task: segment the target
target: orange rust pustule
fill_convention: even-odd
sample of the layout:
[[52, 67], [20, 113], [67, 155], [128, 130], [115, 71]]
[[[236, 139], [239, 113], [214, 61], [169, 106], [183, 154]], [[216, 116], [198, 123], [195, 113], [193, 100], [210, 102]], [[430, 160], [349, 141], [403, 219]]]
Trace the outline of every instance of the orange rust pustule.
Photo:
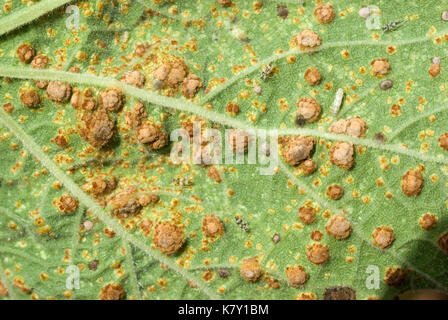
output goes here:
[[175, 253], [182, 247], [185, 242], [185, 238], [183, 228], [169, 222], [161, 222], [156, 225], [155, 230], [153, 241], [154, 245], [164, 254], [171, 255]]
[[124, 298], [125, 293], [123, 287], [119, 284], [108, 284], [102, 288], [99, 296], [101, 301], [102, 300], [120, 300]]

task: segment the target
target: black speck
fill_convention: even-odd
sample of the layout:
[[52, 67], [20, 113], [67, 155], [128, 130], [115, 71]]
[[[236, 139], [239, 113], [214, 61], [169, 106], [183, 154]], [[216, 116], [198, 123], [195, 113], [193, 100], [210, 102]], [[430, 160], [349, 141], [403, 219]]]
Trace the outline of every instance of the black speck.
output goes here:
[[289, 11], [286, 6], [285, 6], [279, 5], [281, 6], [277, 6], [277, 14], [280, 18], [285, 19], [288, 17], [289, 13]]
[[302, 115], [298, 115], [296, 118], [296, 121], [295, 122], [297, 126], [302, 127], [306, 124], [306, 120]]
[[229, 269], [223, 268], [219, 268], [221, 269], [217, 269], [217, 274], [218, 272], [219, 277], [223, 278], [227, 278], [231, 275], [231, 271]]
[[89, 270], [94, 271], [97, 269], [99, 262], [98, 260], [92, 260], [94, 261], [90, 261], [88, 264], [88, 266]]
[[376, 142], [380, 143], [384, 143], [386, 142], [386, 138], [383, 133], [379, 133], [375, 134], [375, 135], [373, 139]]

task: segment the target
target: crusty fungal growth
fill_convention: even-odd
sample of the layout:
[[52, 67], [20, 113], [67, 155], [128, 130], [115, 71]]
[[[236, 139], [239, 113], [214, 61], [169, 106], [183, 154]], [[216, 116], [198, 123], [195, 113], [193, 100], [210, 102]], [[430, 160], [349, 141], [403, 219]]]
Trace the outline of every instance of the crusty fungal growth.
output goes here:
[[0, 296], [1, 296], [5, 297], [9, 295], [7, 287], [5, 286], [3, 282], [0, 281]]
[[315, 67], [311, 67], [306, 70], [304, 74], [304, 78], [307, 82], [309, 84], [313, 86], [316, 85], [320, 84], [322, 77], [320, 71]]
[[295, 36], [295, 43], [299, 46], [302, 51], [312, 51], [316, 48], [321, 45], [322, 41], [320, 36], [315, 32], [311, 30], [307, 29], [303, 30], [299, 33], [299, 34]]
[[419, 224], [423, 230], [429, 230], [433, 228], [434, 228], [438, 221], [438, 219], [435, 215], [430, 213], [425, 213], [419, 220]]
[[197, 75], [191, 73], [183, 80], [182, 85], [182, 94], [187, 98], [193, 98], [199, 90], [203, 85], [200, 79]]
[[95, 197], [103, 195], [112, 192], [117, 186], [117, 179], [114, 177], [112, 177], [108, 179], [100, 178], [95, 178], [91, 183], [91, 187], [89, 191], [89, 193], [93, 194]]
[[34, 82], [37, 88], [42, 89], [46, 89], [49, 83], [48, 81], [40, 80], [35, 80]]
[[120, 300], [124, 298], [124, 294], [125, 294], [123, 287], [119, 284], [106, 284], [101, 290], [100, 296], [100, 300]]
[[99, 149], [105, 146], [112, 138], [114, 134], [115, 128], [115, 122], [110, 119], [108, 114], [104, 109], [100, 109], [93, 114], [87, 114], [83, 116], [82, 121], [79, 125], [79, 132], [82, 138], [89, 142], [92, 146]]
[[315, 142], [316, 142], [315, 138], [304, 136], [295, 136], [290, 138], [286, 144], [284, 152], [284, 158], [287, 163], [292, 166], [296, 166], [301, 162], [309, 158], [314, 148]]
[[240, 267], [240, 274], [246, 281], [251, 282], [255, 282], [260, 278], [262, 274], [262, 270], [258, 261], [258, 257], [254, 257], [250, 258], [244, 259]]
[[442, 149], [448, 151], [448, 133], [443, 133], [438, 139], [439, 145]]
[[323, 264], [328, 260], [329, 256], [329, 250], [328, 246], [325, 246], [321, 244], [313, 244], [307, 248], [306, 257], [307, 255], [308, 260], [314, 264], [319, 265]]
[[347, 126], [346, 133], [351, 136], [356, 137], [364, 137], [367, 129], [366, 121], [365, 120], [360, 118], [361, 117], [354, 117], [356, 118], [351, 118], [347, 120]]
[[328, 234], [337, 240], [342, 239], [349, 237], [352, 230], [350, 223], [345, 217], [339, 215], [335, 215], [330, 218], [330, 219], [326, 224], [325, 228]]
[[332, 22], [334, 20], [335, 14], [333, 6], [330, 4], [320, 4], [315, 8], [314, 12], [314, 16], [316, 20], [320, 23], [324, 24], [328, 24]]
[[146, 119], [148, 115], [146, 111], [145, 107], [142, 102], [138, 101], [134, 106], [132, 110], [125, 113], [125, 123], [129, 126], [134, 129], [137, 129], [142, 123], [144, 119]]
[[299, 208], [299, 217], [301, 221], [305, 224], [312, 224], [315, 220], [315, 215], [316, 217], [313, 207], [303, 206]]
[[99, 97], [99, 101], [101, 105], [105, 108], [106, 111], [116, 111], [120, 110], [124, 103], [124, 98], [122, 94], [122, 92], [117, 89], [104, 89], [101, 93]]
[[421, 191], [423, 187], [423, 176], [420, 171], [416, 170], [409, 169], [406, 173], [406, 174], [402, 176], [401, 186], [402, 192], [408, 196], [417, 196]]
[[331, 199], [334, 200], [338, 200], [343, 197], [344, 192], [343, 188], [339, 185], [338, 184], [329, 185], [326, 191], [326, 196]]
[[94, 97], [92, 97], [92, 93], [90, 89], [88, 89], [83, 92], [79, 90], [75, 89], [70, 100], [71, 103], [74, 109], [82, 109], [86, 111], [92, 111], [96, 108], [97, 104], [97, 103]]
[[45, 55], [37, 55], [39, 56], [35, 56], [31, 62], [31, 67], [35, 69], [44, 69], [47, 67], [48, 61], [48, 57]]
[[158, 195], [154, 194], [146, 194], [140, 197], [139, 197], [138, 201], [141, 206], [144, 207], [155, 204], [159, 202], [160, 198]]
[[371, 69], [372, 75], [379, 77], [386, 75], [390, 72], [391, 68], [388, 59], [376, 59], [371, 62]]
[[439, 237], [438, 241], [438, 245], [441, 250], [446, 254], [448, 255], [448, 232], [445, 233]]
[[59, 134], [54, 139], [54, 143], [59, 146], [59, 147], [64, 148], [68, 145], [68, 139], [65, 135]]
[[71, 213], [75, 212], [78, 208], [78, 200], [75, 198], [69, 195], [65, 195], [60, 197], [57, 204], [58, 210], [62, 213]]
[[308, 159], [304, 161], [299, 165], [299, 169], [300, 169], [302, 174], [307, 175], [309, 175], [315, 172], [317, 168], [317, 165], [315, 161], [311, 159]]
[[71, 93], [72, 93], [72, 89], [70, 85], [68, 84], [63, 83], [59, 81], [52, 81], [54, 82], [49, 82], [47, 88], [47, 95], [50, 100], [54, 102], [64, 102], [70, 99]]
[[238, 129], [232, 129], [226, 137], [227, 143], [229, 143], [233, 151], [239, 153], [243, 153], [247, 152], [249, 145], [249, 135], [244, 130]]
[[140, 88], [142, 88], [145, 84], [146, 80], [144, 75], [139, 71], [129, 71], [124, 74], [123, 74], [121, 78], [121, 82]]
[[222, 180], [219, 172], [217, 168], [215, 167], [210, 167], [207, 172], [207, 176], [214, 180], [215, 182], [220, 183], [222, 182]]
[[384, 249], [385, 249], [391, 246], [395, 238], [394, 235], [393, 229], [387, 226], [380, 226], [375, 229], [372, 234], [373, 244], [374, 245], [379, 248]]
[[168, 133], [161, 128], [149, 122], [144, 122], [137, 130], [137, 137], [140, 143], [148, 145], [150, 149], [155, 150], [160, 149], [164, 147], [168, 144]]
[[35, 55], [35, 51], [32, 45], [28, 43], [22, 43], [18, 48], [16, 52], [18, 57], [21, 62], [26, 63], [30, 63]]
[[349, 287], [340, 286], [336, 287], [326, 288], [325, 292], [324, 293], [324, 300], [356, 300], [356, 291]]
[[217, 216], [210, 214], [203, 216], [202, 223], [202, 230], [204, 234], [206, 237], [215, 238], [220, 236], [225, 233], [224, 232], [224, 227], [221, 221]]
[[385, 274], [384, 281], [387, 285], [392, 286], [398, 286], [402, 284], [402, 283], [406, 281], [408, 270], [398, 267], [388, 267]]
[[335, 165], [345, 170], [349, 170], [353, 166], [354, 160], [354, 147], [352, 143], [346, 142], [336, 142], [332, 147], [329, 152], [330, 161]]
[[233, 0], [217, 0], [218, 3], [223, 7], [227, 7], [231, 5], [232, 1]]
[[162, 88], [170, 87], [171, 88], [175, 88], [184, 81], [185, 77], [186, 77], [188, 72], [188, 68], [183, 61], [171, 63], [165, 63], [160, 66], [154, 71], [153, 75], [154, 79], [162, 83]]
[[440, 64], [431, 64], [431, 65], [428, 71], [429, 75], [434, 78], [435, 77], [436, 77], [440, 74], [441, 68]]
[[164, 221], [157, 224], [155, 228], [155, 232], [153, 240], [154, 245], [163, 253], [169, 255], [173, 254], [181, 248], [185, 242], [185, 237], [184, 232], [182, 228], [172, 223]]
[[127, 189], [115, 195], [111, 198], [109, 202], [112, 207], [112, 213], [117, 216], [124, 218], [126, 218], [131, 215], [135, 215], [135, 214], [139, 213], [142, 207], [137, 196], [135, 187], [128, 187]]
[[288, 280], [289, 286], [297, 288], [303, 286], [307, 281], [310, 275], [306, 272], [305, 268], [299, 265], [294, 265], [296, 266], [288, 266], [286, 269], [286, 275]]
[[299, 116], [303, 118], [307, 122], [312, 122], [316, 121], [319, 117], [321, 112], [321, 106], [315, 99], [311, 98], [302, 98], [298, 101], [297, 106], [297, 114], [298, 118]]
[[39, 105], [41, 100], [39, 94], [33, 89], [26, 89], [22, 91], [20, 95], [20, 99], [23, 104], [28, 107], [35, 107]]
[[340, 134], [346, 134], [355, 137], [364, 137], [367, 129], [366, 121], [358, 117], [347, 119], [340, 119], [333, 123], [329, 128], [329, 132]]

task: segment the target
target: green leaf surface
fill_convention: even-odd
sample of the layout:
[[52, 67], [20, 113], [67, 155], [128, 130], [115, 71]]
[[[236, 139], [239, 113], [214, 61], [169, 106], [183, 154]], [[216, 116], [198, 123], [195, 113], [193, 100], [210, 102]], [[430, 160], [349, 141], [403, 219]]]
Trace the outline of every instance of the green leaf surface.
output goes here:
[[[9, 292], [0, 299], [99, 299], [102, 288], [111, 283], [122, 285], [125, 299], [297, 299], [308, 297], [323, 299], [330, 288], [343, 286], [354, 290], [358, 299], [389, 299], [409, 289], [430, 288], [448, 292], [448, 257], [439, 239], [448, 231], [448, 156], [437, 140], [446, 130], [448, 103], [445, 71], [448, 24], [439, 17], [448, 7], [448, 1], [376, 1], [382, 25], [396, 21], [406, 21], [396, 31], [369, 30], [358, 12], [367, 1], [332, 0], [336, 16], [332, 24], [319, 24], [312, 15], [320, 1], [248, 1], [234, 0], [230, 7], [222, 7], [216, 0], [42, 1], [13, 1], [3, 6], [0, 16], [0, 282]], [[319, 169], [308, 176], [281, 160], [274, 175], [260, 175], [260, 164], [215, 164], [222, 180], [219, 184], [207, 175], [209, 168], [189, 163], [174, 165], [170, 160], [171, 145], [154, 152], [138, 142], [135, 131], [124, 120], [138, 100], [143, 103], [149, 118], [170, 133], [195, 115], [222, 133], [228, 128], [277, 130], [280, 135], [308, 135], [318, 139], [312, 157]], [[82, 114], [69, 103], [52, 103], [44, 89], [38, 89], [34, 80], [62, 81], [79, 90], [90, 88], [96, 100], [104, 88], [119, 88], [126, 97], [123, 110], [110, 114], [118, 126], [114, 138], [103, 149], [95, 149], [78, 134]], [[184, 98], [180, 88], [156, 90], [153, 73], [162, 63], [180, 57], [192, 72], [200, 78], [204, 87], [191, 99]], [[132, 186], [141, 194], [157, 194], [161, 200], [124, 219], [112, 214], [110, 198]], [[172, 256], [165, 255], [154, 244], [154, 226], [163, 221], [174, 221], [185, 228], [186, 244]], [[338, 140], [355, 144], [355, 165], [345, 171], [330, 162], [329, 150]], [[296, 125], [297, 100], [311, 96], [323, 106], [319, 120], [301, 127]], [[366, 135], [359, 138], [328, 132], [333, 121], [359, 116], [367, 122]], [[15, 50], [25, 42], [50, 59], [46, 69], [33, 69], [19, 60]], [[322, 37], [322, 45], [311, 55], [294, 46], [294, 36], [304, 29], [312, 29]], [[401, 190], [402, 177], [409, 169], [420, 169], [424, 179], [422, 193], [411, 198]], [[119, 182], [115, 190], [99, 200], [86, 192], [86, 186], [98, 177], [113, 177]], [[378, 87], [381, 80], [370, 73], [372, 59], [387, 58], [392, 68], [386, 78], [393, 79], [393, 87], [385, 92]], [[333, 215], [344, 215], [353, 229], [348, 238], [337, 240], [326, 232], [326, 224]], [[223, 222], [225, 233], [212, 242], [201, 230], [204, 215], [213, 214]], [[239, 272], [243, 259], [257, 257], [263, 273], [257, 282], [246, 282]], [[379, 226], [391, 226], [395, 239], [391, 246], [382, 250], [372, 244], [372, 232]], [[316, 242], [329, 247], [329, 260], [318, 266], [307, 259], [307, 248]], [[300, 288], [289, 286], [286, 267], [302, 265], [310, 277]], [[119, 81], [128, 70], [139, 70], [147, 80], [141, 89]], [[58, 210], [58, 198], [69, 194], [80, 202], [76, 211], [65, 215]], [[407, 270], [407, 278], [398, 285], [388, 285], [384, 279], [390, 266]], [[79, 7], [79, 30], [67, 29], [65, 7], [71, 4]], [[24, 89], [37, 91], [42, 101], [37, 108], [26, 107], [19, 98]], [[313, 66], [321, 70], [322, 82], [313, 88], [304, 79], [305, 70]], [[299, 220], [299, 208], [305, 205], [313, 206], [317, 220], [308, 225]], [[80, 277], [79, 289], [67, 287], [70, 266], [77, 266]], [[428, 73], [432, 56], [442, 57], [441, 74], [433, 78]], [[437, 224], [430, 230], [422, 229], [418, 220], [429, 212], [437, 218]], [[342, 88], [346, 95], [338, 115], [331, 115], [337, 89]], [[325, 195], [328, 187], [337, 183], [345, 190], [341, 199], [333, 200]], [[379, 269], [379, 287], [369, 287], [372, 267]], [[225, 111], [229, 101], [238, 104], [241, 112], [234, 116]], [[263, 81], [259, 78], [262, 71], [270, 62], [276, 70]], [[64, 149], [55, 144], [56, 135], [67, 135], [69, 144]], [[192, 178], [192, 185], [180, 187], [172, 182], [179, 177]], [[285, 19], [278, 16], [278, 6], [286, 6], [289, 13]], [[135, 49], [142, 44], [149, 46], [143, 56], [135, 55]], [[250, 227], [247, 233], [235, 222], [238, 216]], [[383, 143], [373, 139], [379, 132], [386, 138]], [[313, 241], [310, 234], [322, 233], [321, 240]], [[262, 87], [262, 95], [254, 94], [256, 84]], [[278, 244], [271, 241], [274, 234], [281, 235]], [[84, 227], [86, 220], [94, 224], [89, 231]], [[231, 274], [222, 278], [223, 268]], [[80, 73], [69, 72], [76, 65]], [[90, 267], [95, 259], [98, 268]]]

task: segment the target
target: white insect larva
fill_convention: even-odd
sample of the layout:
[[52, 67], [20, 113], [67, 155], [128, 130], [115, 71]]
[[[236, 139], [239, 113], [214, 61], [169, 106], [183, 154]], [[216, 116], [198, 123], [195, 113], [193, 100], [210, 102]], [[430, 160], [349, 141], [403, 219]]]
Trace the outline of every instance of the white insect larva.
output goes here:
[[337, 90], [335, 98], [333, 105], [332, 113], [335, 117], [339, 111], [342, 104], [342, 101], [344, 96], [344, 92], [342, 88], [341, 88]]

